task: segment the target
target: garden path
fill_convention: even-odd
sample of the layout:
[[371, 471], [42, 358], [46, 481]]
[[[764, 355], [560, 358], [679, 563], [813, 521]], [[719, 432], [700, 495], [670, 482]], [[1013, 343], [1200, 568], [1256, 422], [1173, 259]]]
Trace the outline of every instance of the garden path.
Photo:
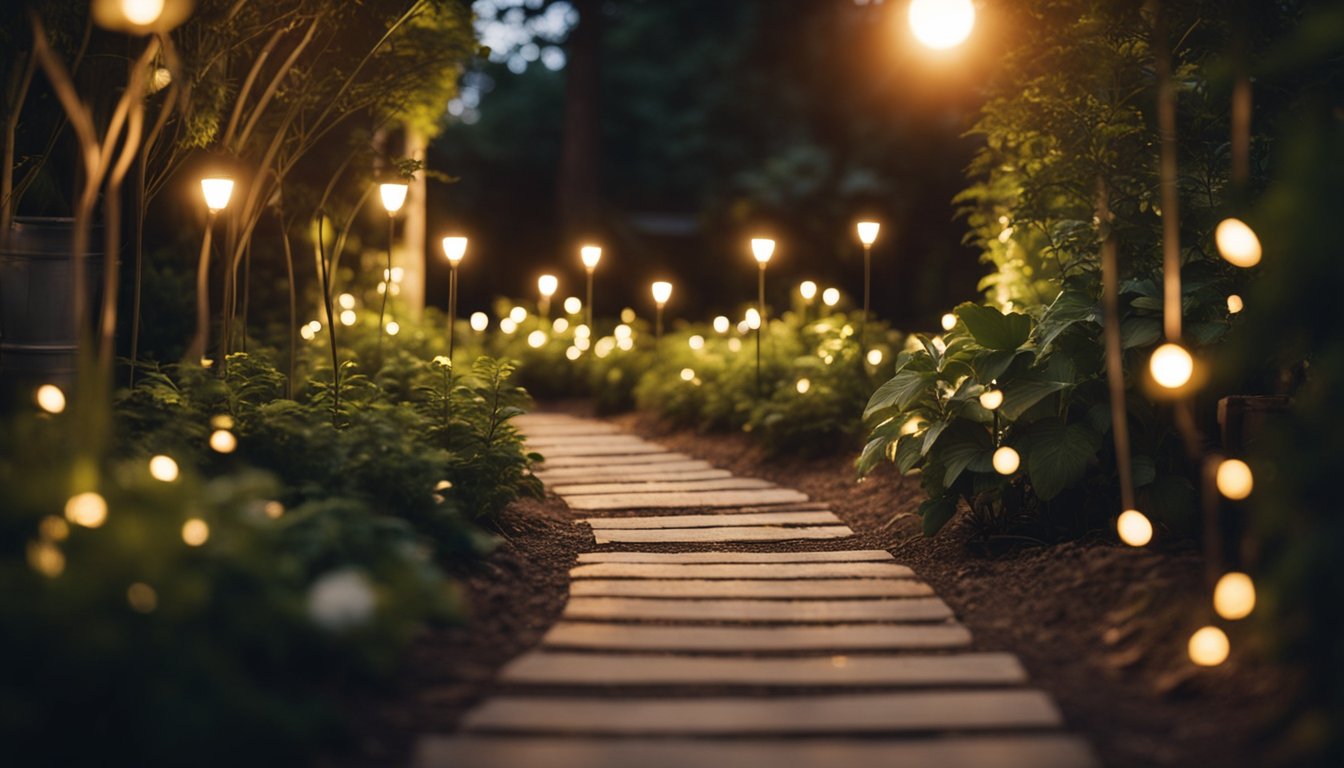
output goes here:
[[417, 746], [416, 766], [465, 768], [543, 765], [549, 768], [671, 768], [691, 765], [784, 768], [876, 763], [994, 768], [1080, 768], [1098, 764], [1089, 745], [1064, 731], [1060, 713], [1049, 695], [1029, 687], [1025, 671], [1013, 654], [970, 651], [971, 635], [929, 587], [885, 551], [845, 546], [855, 533], [828, 509], [797, 491], [730, 474], [616, 430], [606, 423], [557, 414], [532, 414], [517, 420], [530, 448], [547, 457], [537, 476], [592, 527], [595, 547], [577, 558], [565, 611], [537, 648], [512, 661], [500, 672], [504, 690], [467, 713], [458, 734], [422, 736]]

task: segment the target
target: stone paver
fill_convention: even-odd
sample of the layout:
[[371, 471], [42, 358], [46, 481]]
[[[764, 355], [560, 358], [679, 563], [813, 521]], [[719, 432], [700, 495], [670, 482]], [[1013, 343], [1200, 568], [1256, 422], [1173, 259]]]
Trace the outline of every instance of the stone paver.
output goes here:
[[681, 481], [703, 479], [720, 479], [732, 476], [727, 470], [716, 469], [704, 461], [685, 461], [635, 467], [579, 467], [549, 470], [538, 470], [533, 473], [547, 485], [611, 482]]
[[681, 464], [692, 460], [684, 454], [661, 452], [650, 452], [619, 455], [579, 456], [556, 456], [548, 458], [541, 464], [543, 471], [571, 468], [605, 468], [629, 466], [639, 466], [649, 469], [659, 465]]
[[935, 597], [912, 597], [897, 599], [830, 599], [808, 600], [626, 598], [611, 597], [572, 597], [566, 605], [562, 617], [573, 620], [758, 623], [763, 622], [796, 623], [831, 623], [944, 621], [953, 617], [952, 611], [942, 600]]
[[655, 492], [688, 492], [730, 490], [756, 490], [777, 487], [772, 483], [763, 480], [736, 478], [731, 477], [705, 480], [624, 481], [580, 484], [555, 484], [552, 490], [561, 496], [582, 495], [591, 495], [638, 492], [642, 493]]
[[531, 652], [505, 666], [500, 677], [508, 683], [573, 686], [599, 685], [664, 686], [867, 687], [880, 686], [991, 686], [1025, 684], [1027, 675], [1014, 655], [998, 653], [968, 653], [955, 655], [825, 656], [794, 658], [744, 658], [733, 656], [679, 656], [628, 654]]
[[847, 538], [854, 534], [847, 526], [841, 526], [787, 527], [756, 526], [738, 527], [664, 529], [618, 529], [608, 528], [594, 529], [595, 540], [599, 544], [622, 542], [669, 543], [776, 541]]
[[911, 569], [893, 562], [824, 563], [729, 563], [725, 564], [631, 563], [598, 563], [580, 565], [570, 570], [570, 578], [733, 579], [863, 578], [913, 578], [915, 574]]
[[641, 441], [613, 443], [602, 442], [584, 443], [577, 442], [541, 447], [528, 446], [528, 449], [542, 454], [548, 464], [554, 458], [564, 458], [594, 456], [630, 456], [646, 454], [662, 454], [666, 451], [659, 446]]
[[834, 738], [774, 740], [752, 739], [715, 740], [695, 739], [669, 739], [533, 738], [474, 736], [434, 737], [421, 741], [414, 764], [418, 768], [516, 768], [520, 766], [544, 766], [548, 768], [721, 768], [811, 768], [911, 766], [929, 766], [939, 768], [1094, 768], [1099, 764], [1084, 742], [1072, 737], [1050, 734], [929, 738], [843, 740]]
[[667, 515], [648, 516], [587, 518], [582, 521], [596, 529], [653, 529], [676, 528], [708, 528], [756, 525], [790, 525], [841, 524], [839, 518], [829, 511], [786, 511], [770, 513]]
[[543, 645], [551, 647], [712, 652], [801, 652], [951, 648], [964, 647], [970, 643], [970, 633], [959, 624], [867, 624], [816, 626], [674, 626], [560, 621], [543, 638]]
[[708, 551], [678, 552], [597, 552], [579, 553], [578, 563], [620, 562], [625, 563], [739, 563], [776, 562], [850, 562], [895, 560], [887, 550], [835, 550], [831, 551], [764, 552]]
[[594, 495], [576, 495], [564, 497], [571, 509], [583, 511], [667, 508], [706, 508], [739, 507], [748, 504], [760, 505], [797, 503], [807, 501], [807, 495], [792, 489], [775, 488], [762, 490], [648, 493], [629, 493]]
[[523, 728], [532, 732], [565, 732], [585, 734], [716, 734], [885, 733], [1055, 727], [1061, 725], [1060, 715], [1048, 696], [1034, 689], [799, 696], [765, 698], [615, 699], [503, 696], [490, 699], [464, 718], [467, 729], [473, 731], [508, 731]]
[[819, 598], [898, 597], [930, 596], [934, 592], [927, 584], [911, 579], [810, 579], [788, 580], [707, 580], [685, 579], [585, 579], [572, 582], [570, 594], [576, 596], [699, 598], [811, 599]]

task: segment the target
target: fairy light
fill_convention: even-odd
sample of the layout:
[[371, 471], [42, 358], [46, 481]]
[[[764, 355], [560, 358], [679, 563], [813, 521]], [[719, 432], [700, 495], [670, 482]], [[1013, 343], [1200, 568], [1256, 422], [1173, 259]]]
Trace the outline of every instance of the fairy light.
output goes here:
[[526, 309], [520, 306], [515, 306], [511, 308], [508, 317], [516, 324], [520, 324], [526, 320], [528, 314]]
[[703, 336], [697, 335], [692, 335], [688, 340], [689, 347], [694, 351], [699, 351], [703, 349], [705, 345], [705, 340]]
[[740, 352], [742, 348], [742, 341], [738, 338], [735, 337], [728, 340], [728, 347], [731, 352]]
[[65, 519], [54, 515], [48, 515], [41, 520], [38, 530], [42, 539], [46, 541], [62, 541], [68, 538], [70, 531], [69, 525]]
[[984, 409], [992, 411], [997, 409], [1003, 404], [1004, 398], [1002, 390], [996, 389], [988, 389], [979, 396], [979, 403]]
[[577, 361], [580, 357], [582, 353], [582, 350], [576, 346], [571, 346], [566, 349], [565, 355], [568, 360], [573, 361]]
[[683, 368], [680, 372], [680, 376], [681, 380], [688, 382], [693, 380], [695, 377], [695, 371], [690, 368]]
[[1227, 218], [1220, 222], [1215, 229], [1215, 242], [1221, 256], [1227, 261], [1237, 267], [1248, 268], [1255, 266], [1261, 261], [1263, 251], [1259, 238], [1249, 225], [1237, 218]]
[[634, 330], [628, 325], [623, 323], [616, 326], [613, 332], [614, 336], [618, 341], [624, 339], [631, 338]]
[[339, 314], [339, 319], [342, 324], [346, 326], [351, 326], [355, 324], [357, 320], [357, 313], [352, 309], [346, 309]]
[[1244, 300], [1239, 294], [1231, 294], [1226, 298], [1227, 309], [1230, 314], [1237, 314], [1243, 311], [1244, 307]]
[[57, 385], [45, 384], [37, 388], [35, 395], [35, 401], [40, 409], [51, 414], [58, 414], [64, 411], [66, 407], [66, 399], [64, 393]]
[[1001, 446], [994, 453], [992, 457], [992, 464], [996, 472], [1002, 475], [1010, 475], [1018, 470], [1020, 463], [1020, 455], [1015, 449], [1009, 446]]
[[486, 313], [477, 311], [473, 313], [470, 317], [469, 321], [471, 329], [475, 332], [479, 333], [483, 332], [488, 328], [489, 322], [489, 317]]
[[1176, 343], [1165, 343], [1158, 347], [1153, 353], [1150, 359], [1150, 372], [1155, 382], [1166, 389], [1178, 389], [1184, 386], [1190, 381], [1194, 367], [1193, 358], [1185, 348]]
[[203, 520], [199, 518], [191, 518], [184, 523], [181, 530], [181, 536], [184, 542], [189, 546], [198, 547], [204, 544], [208, 541], [210, 534], [210, 529], [208, 524]]
[[395, 336], [399, 334], [400, 326], [395, 320], [387, 322], [385, 327], [386, 333], [390, 336]]
[[351, 293], [341, 293], [338, 298], [338, 304], [343, 309], [353, 309], [356, 304], [356, 299]]
[[1242, 500], [1248, 497], [1253, 489], [1254, 481], [1253, 474], [1249, 466], [1245, 462], [1238, 459], [1225, 459], [1219, 463], [1215, 475], [1217, 489], [1223, 496], [1231, 500]]
[[840, 302], [840, 291], [833, 287], [824, 290], [822, 294], [823, 303], [828, 307], [834, 307]]
[[951, 331], [956, 326], [957, 318], [953, 313], [946, 313], [942, 315], [940, 323], [944, 331]]
[[68, 499], [64, 508], [65, 518], [72, 523], [89, 528], [97, 528], [103, 525], [108, 515], [108, 506], [105, 500], [100, 494], [91, 491], [78, 494]]
[[285, 512], [285, 505], [279, 501], [273, 500], [267, 502], [263, 508], [263, 512], [268, 519], [279, 519]]
[[876, 366], [880, 365], [884, 359], [884, 354], [882, 350], [874, 348], [867, 353], [867, 361], [869, 365]]
[[176, 461], [170, 457], [165, 455], [156, 455], [149, 460], [149, 471], [151, 476], [158, 481], [166, 483], [170, 483], [176, 480], [179, 476], [179, 467]]
[[310, 325], [305, 325], [300, 327], [299, 334], [306, 341], [312, 341], [315, 337], [315, 333]]
[[511, 317], [505, 317], [499, 322], [500, 330], [507, 335], [510, 335], [516, 332], [518, 328], [518, 323]]
[[540, 330], [530, 332], [527, 338], [527, 342], [530, 347], [536, 349], [545, 345], [548, 339], [546, 333]]
[[807, 378], [799, 378], [796, 383], [796, 391], [800, 394], [805, 394], [811, 390], [811, 381]]
[[1230, 643], [1225, 633], [1216, 626], [1206, 626], [1199, 629], [1190, 637], [1188, 645], [1188, 653], [1192, 662], [1200, 666], [1210, 667], [1222, 664], [1228, 657], [1230, 650]]
[[725, 334], [730, 330], [731, 322], [728, 317], [721, 315], [715, 317], [713, 321], [713, 328], [716, 333]]
[[1153, 538], [1153, 527], [1150, 520], [1138, 510], [1130, 509], [1121, 513], [1117, 519], [1117, 532], [1121, 540], [1129, 546], [1140, 547], [1147, 545]]
[[580, 324], [575, 326], [573, 335], [577, 339], [587, 339], [591, 337], [591, 330], [589, 326], [585, 324]]
[[761, 328], [761, 316], [759, 312], [756, 308], [748, 308], [745, 313], [744, 319], [749, 329], [753, 330]]
[[210, 425], [213, 429], [226, 430], [232, 430], [235, 426], [235, 420], [230, 414], [218, 414], [211, 417], [210, 421]]
[[27, 544], [26, 551], [27, 561], [33, 570], [49, 578], [54, 578], [60, 575], [65, 569], [65, 557], [59, 548], [47, 541], [34, 541]]
[[213, 432], [209, 439], [209, 444], [211, 448], [218, 453], [225, 454], [229, 454], [236, 450], [237, 444], [237, 439], [230, 431], [223, 429], [218, 429]]
[[818, 286], [814, 281], [806, 280], [799, 284], [799, 292], [801, 296], [805, 301], [809, 302], [813, 301], [817, 294], [818, 290]]
[[553, 332], [557, 334], [563, 334], [569, 329], [570, 323], [568, 319], [564, 317], [558, 317], [553, 321], [552, 326]]
[[566, 298], [563, 303], [564, 310], [567, 314], [576, 315], [582, 311], [583, 303], [579, 298], [571, 296]]
[[150, 586], [142, 582], [135, 582], [128, 587], [126, 596], [129, 606], [138, 613], [147, 614], [152, 612], [156, 609], [158, 601], [157, 592]]
[[1238, 620], [1247, 617], [1254, 609], [1256, 602], [1256, 593], [1253, 581], [1248, 574], [1240, 572], [1229, 572], [1221, 576], [1215, 586], [1213, 597], [1214, 610], [1222, 618], [1228, 620]]

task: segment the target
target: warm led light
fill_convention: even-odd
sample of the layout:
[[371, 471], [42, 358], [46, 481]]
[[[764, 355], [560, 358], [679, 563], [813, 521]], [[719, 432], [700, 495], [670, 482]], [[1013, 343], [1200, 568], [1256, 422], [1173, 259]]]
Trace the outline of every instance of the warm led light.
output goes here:
[[571, 361], [577, 361], [583, 352], [576, 346], [571, 346], [566, 349], [566, 358]]
[[705, 345], [705, 339], [699, 335], [692, 335], [688, 340], [689, 347], [694, 351], [698, 351], [703, 349]]
[[357, 321], [357, 313], [352, 309], [346, 309], [339, 314], [339, 319], [342, 324], [346, 326], [353, 326]]
[[982, 407], [992, 411], [997, 409], [1002, 405], [1004, 398], [1002, 390], [994, 389], [990, 389], [983, 392], [979, 397], [979, 401]]
[[884, 354], [882, 350], [878, 349], [871, 349], [867, 354], [866, 358], [869, 365], [876, 366], [880, 365], [884, 358]]
[[189, 546], [196, 547], [203, 545], [209, 539], [210, 531], [208, 524], [204, 521], [198, 518], [192, 518], [185, 522], [181, 530], [181, 535], [184, 542]]
[[391, 336], [395, 336], [399, 334], [400, 328], [399, 324], [395, 321], [388, 321], [385, 327], [386, 333]]
[[143, 582], [137, 582], [130, 585], [127, 591], [127, 602], [134, 611], [141, 613], [152, 613], [157, 606], [157, 593], [153, 588]]
[[634, 348], [633, 338], [628, 337], [617, 340], [617, 347], [623, 351], [628, 351]]
[[828, 307], [834, 307], [839, 303], [841, 295], [839, 290], [832, 287], [824, 290], [822, 294], [823, 303]]
[[442, 238], [441, 245], [445, 255], [451, 266], [456, 267], [464, 257], [468, 244], [468, 238], [460, 236], [451, 236]]
[[520, 306], [515, 306], [510, 311], [508, 317], [516, 324], [520, 324], [527, 318], [527, 310]]
[[27, 544], [26, 552], [28, 563], [34, 570], [49, 578], [54, 578], [60, 575], [65, 567], [65, 558], [60, 549], [50, 542], [40, 541], [34, 541]]
[[66, 399], [62, 390], [57, 386], [50, 384], [43, 384], [35, 391], [35, 399], [38, 406], [47, 413], [56, 414], [63, 412], [66, 407]]
[[484, 331], [488, 328], [489, 318], [484, 312], [478, 312], [473, 313], [470, 317], [469, 322], [472, 330], [479, 333]]
[[745, 311], [744, 321], [747, 325], [748, 329], [754, 330], [761, 328], [761, 316], [759, 312], [756, 308], [750, 308]]
[[775, 240], [766, 238], [753, 238], [751, 241], [751, 247], [754, 258], [761, 265], [767, 264], [770, 260], [775, 250]]
[[106, 520], [108, 513], [108, 507], [104, 498], [96, 492], [84, 492], [70, 498], [65, 505], [64, 512], [66, 519], [75, 524], [90, 528], [100, 527]]
[[379, 191], [383, 207], [390, 214], [394, 214], [404, 206], [409, 186], [405, 183], [396, 183], [384, 183], [379, 185]]
[[70, 530], [68, 523], [63, 518], [52, 515], [47, 515], [39, 524], [39, 533], [43, 539], [51, 541], [62, 541], [68, 538]]
[[695, 378], [695, 370], [688, 368], [683, 368], [680, 372], [680, 377], [683, 381], [690, 382]]
[[518, 327], [518, 323], [511, 318], [513, 317], [505, 317], [500, 322], [500, 330], [507, 335], [510, 335], [517, 331]]
[[569, 328], [569, 320], [563, 317], [559, 317], [554, 320], [552, 324], [553, 332], [557, 334], [564, 334]]
[[568, 314], [575, 315], [579, 313], [582, 309], [582, 301], [576, 297], [571, 296], [566, 298], [563, 304], [564, 311]]
[[315, 333], [310, 325], [305, 325], [300, 327], [299, 334], [305, 340], [310, 341], [315, 338]]
[[580, 251], [582, 262], [587, 270], [594, 270], [598, 265], [601, 259], [602, 251], [601, 247], [589, 245], [581, 247]]
[[218, 414], [211, 417], [210, 424], [213, 429], [219, 429], [230, 430], [234, 428], [235, 424], [234, 418], [231, 415], [227, 414]]
[[731, 352], [740, 352], [742, 348], [742, 343], [740, 339], [736, 338], [730, 338], [728, 341], [728, 347]]
[[530, 347], [535, 349], [544, 346], [547, 341], [547, 335], [541, 330], [531, 331], [527, 338], [527, 342]]
[[273, 500], [266, 502], [263, 508], [263, 513], [270, 519], [279, 519], [283, 514], [285, 510], [284, 504], [278, 501]]
[[391, 268], [390, 275], [386, 276], [392, 283], [399, 283], [403, 281], [405, 272], [403, 267], [398, 266]]
[[208, 210], [213, 213], [224, 209], [228, 206], [234, 186], [233, 179], [226, 177], [208, 177], [202, 179], [200, 183]]
[[1227, 620], [1238, 620], [1246, 617], [1253, 611], [1256, 601], [1256, 594], [1253, 581], [1247, 574], [1239, 572], [1230, 572], [1223, 575], [1216, 584], [1213, 595], [1213, 602], [1215, 610], [1219, 616]]
[[908, 14], [909, 22], [914, 35], [923, 45], [936, 50], [944, 50], [957, 46], [967, 39], [975, 23], [975, 10], [971, 0], [912, 0]]
[[1259, 263], [1262, 257], [1262, 247], [1257, 235], [1245, 222], [1235, 218], [1227, 218], [1218, 224], [1215, 231], [1215, 242], [1221, 256], [1231, 264], [1244, 268], [1252, 267]]
[[1205, 626], [1196, 631], [1191, 637], [1188, 644], [1188, 651], [1191, 661], [1200, 666], [1210, 667], [1219, 665], [1227, 659], [1230, 649], [1230, 643], [1225, 633], [1219, 628], [1212, 626]]
[[164, 455], [155, 455], [149, 462], [149, 472], [154, 479], [167, 483], [175, 481], [179, 475], [179, 466], [171, 457]]
[[817, 294], [818, 288], [817, 284], [810, 280], [802, 282], [799, 286], [799, 293], [804, 300], [809, 302], [813, 300]]
[[1001, 446], [994, 453], [992, 457], [992, 464], [996, 472], [1003, 475], [1009, 475], [1015, 472], [1020, 466], [1020, 456], [1016, 450], [1009, 446]]
[[1179, 389], [1189, 382], [1193, 373], [1194, 363], [1190, 353], [1181, 346], [1174, 343], [1165, 343], [1156, 349], [1150, 359], [1150, 371], [1153, 378], [1160, 386], [1170, 389]]
[[342, 309], [354, 309], [356, 301], [354, 296], [349, 293], [339, 294], [338, 303]]
[[1253, 474], [1249, 466], [1243, 461], [1236, 459], [1226, 459], [1219, 463], [1216, 472], [1216, 485], [1220, 493], [1227, 498], [1233, 500], [1242, 500], [1249, 496], [1253, 488]]
[[857, 233], [860, 240], [865, 246], [871, 246], [877, 239], [880, 228], [880, 223], [869, 221], [861, 221], [856, 224]]
[[322, 328], [322, 323], [317, 320], [312, 320], [307, 324], [310, 329], [315, 333], [320, 332]]
[[603, 337], [596, 342], [594, 346], [594, 354], [600, 359], [607, 357], [616, 347], [616, 340], [611, 337]]
[[209, 445], [215, 451], [222, 454], [232, 453], [237, 448], [237, 438], [229, 431], [221, 429], [213, 432], [209, 439]]
[[944, 331], [951, 331], [955, 326], [957, 322], [957, 317], [951, 313], [945, 313], [941, 318], [941, 326]]
[[164, 10], [165, 0], [121, 0], [120, 4], [121, 10], [128, 21], [136, 25], [145, 26], [152, 24], [159, 19]]
[[1232, 294], [1228, 296], [1226, 301], [1229, 314], [1237, 314], [1244, 310], [1244, 302], [1241, 296], [1237, 294]]
[[574, 327], [574, 337], [577, 339], [588, 339], [591, 335], [591, 329], [585, 324], [580, 324]]
[[805, 378], [799, 378], [796, 383], [796, 389], [799, 394], [805, 394], [811, 389], [811, 383], [809, 379]]
[[555, 294], [558, 288], [558, 279], [555, 275], [545, 274], [539, 277], [537, 283], [539, 293], [544, 297], [548, 299]]
[[651, 284], [651, 291], [654, 301], [660, 306], [666, 304], [672, 293], [673, 287], [670, 282], [662, 281], [658, 281]]
[[728, 317], [720, 315], [714, 318], [713, 324], [713, 328], [716, 333], [723, 334], [727, 333], [731, 326], [731, 322]]
[[620, 340], [631, 338], [634, 330], [628, 325], [623, 323], [616, 326], [613, 332], [614, 337], [619, 341]]
[[1117, 532], [1121, 540], [1130, 546], [1141, 547], [1149, 543], [1153, 536], [1153, 526], [1147, 517], [1137, 510], [1130, 509], [1121, 513], [1117, 519]]

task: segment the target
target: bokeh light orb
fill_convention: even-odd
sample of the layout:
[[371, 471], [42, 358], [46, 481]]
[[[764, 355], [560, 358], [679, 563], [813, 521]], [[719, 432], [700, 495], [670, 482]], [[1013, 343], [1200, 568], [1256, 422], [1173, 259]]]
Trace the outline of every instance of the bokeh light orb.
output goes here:
[[1244, 307], [1244, 300], [1239, 294], [1230, 294], [1227, 298], [1227, 307], [1229, 314], [1237, 314], [1243, 311]]
[[1155, 382], [1166, 389], [1178, 389], [1186, 385], [1192, 377], [1194, 368], [1193, 358], [1187, 350], [1178, 344], [1172, 343], [1164, 343], [1156, 349], [1150, 359], [1150, 372]]
[[941, 50], [953, 48], [966, 40], [974, 27], [976, 14], [972, 0], [912, 0], [909, 7], [908, 18], [911, 29], [917, 40], [930, 49]]
[[1237, 267], [1248, 268], [1257, 265], [1262, 257], [1262, 246], [1256, 233], [1242, 219], [1228, 218], [1220, 222], [1215, 229], [1215, 242], [1221, 256], [1227, 261]]
[[1213, 602], [1215, 610], [1220, 617], [1229, 620], [1238, 620], [1246, 617], [1253, 611], [1256, 601], [1256, 594], [1254, 584], [1249, 575], [1241, 572], [1228, 572], [1221, 577], [1216, 584], [1213, 595]]
[[979, 396], [980, 405], [987, 410], [993, 411], [997, 409], [1002, 405], [1004, 398], [1002, 390], [994, 389], [988, 389]]
[[1009, 446], [1001, 446], [994, 453], [992, 457], [992, 463], [996, 472], [1003, 475], [1009, 475], [1017, 471], [1020, 465], [1020, 455], [1016, 450]]
[[84, 492], [71, 497], [67, 502], [64, 509], [66, 519], [75, 524], [90, 528], [100, 527], [106, 520], [108, 513], [108, 507], [104, 498], [96, 492]]
[[66, 399], [64, 393], [58, 386], [50, 384], [43, 384], [36, 390], [35, 399], [38, 406], [44, 411], [51, 414], [57, 414], [63, 412], [66, 407]]
[[1253, 474], [1249, 466], [1245, 462], [1238, 459], [1226, 459], [1219, 463], [1215, 474], [1216, 485], [1220, 493], [1225, 497], [1231, 500], [1241, 500], [1247, 498], [1253, 489], [1254, 481]]
[[956, 326], [957, 319], [955, 315], [951, 313], [945, 313], [941, 318], [941, 326], [946, 331], [950, 331]]
[[1151, 521], [1142, 513], [1137, 510], [1131, 509], [1123, 511], [1118, 518], [1116, 525], [1118, 535], [1123, 542], [1134, 547], [1141, 547], [1147, 545], [1153, 538], [1153, 527]]
[[1188, 644], [1188, 651], [1191, 661], [1200, 666], [1212, 667], [1223, 663], [1228, 657], [1230, 650], [1230, 643], [1225, 633], [1217, 627], [1211, 626], [1205, 626], [1196, 631], [1191, 637]]

